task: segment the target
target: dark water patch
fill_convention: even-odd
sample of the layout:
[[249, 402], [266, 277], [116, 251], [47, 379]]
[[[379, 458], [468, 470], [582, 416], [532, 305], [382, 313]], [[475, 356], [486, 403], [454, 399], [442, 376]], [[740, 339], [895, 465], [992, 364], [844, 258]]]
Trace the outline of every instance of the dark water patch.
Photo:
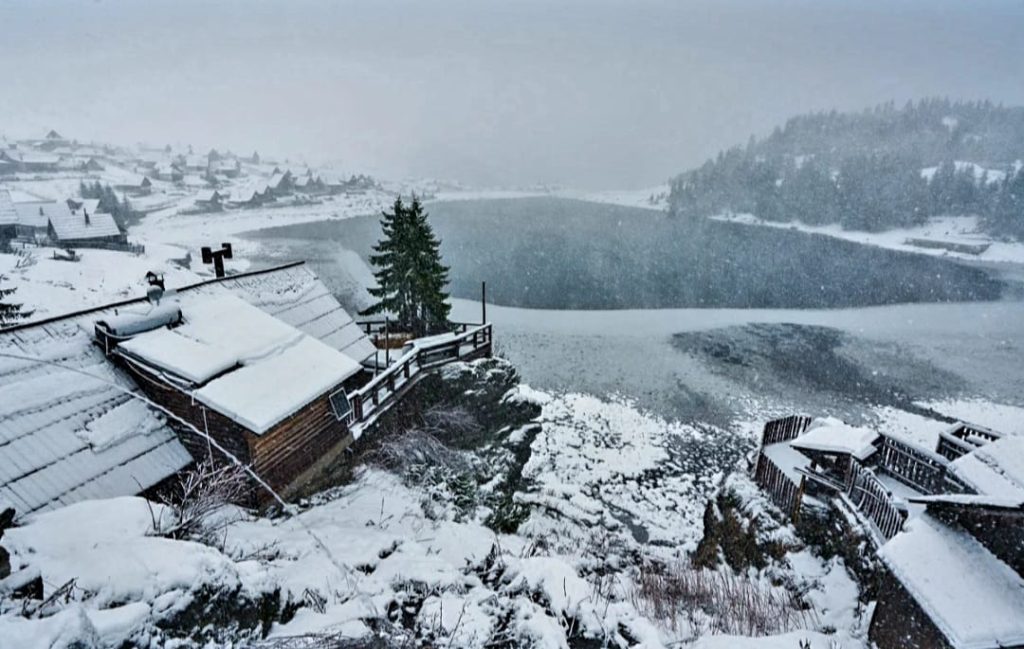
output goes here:
[[[1003, 285], [985, 270], [936, 257], [893, 251], [803, 232], [714, 221], [671, 219], [655, 211], [555, 198], [530, 198], [432, 203], [428, 207], [446, 262], [452, 266], [451, 289], [456, 297], [477, 298], [481, 280], [487, 280], [490, 300], [501, 305], [558, 309], [599, 309], [701, 307], [769, 308], [829, 308], [910, 302], [992, 300], [1000, 297]], [[380, 235], [378, 217], [372, 216], [289, 226], [253, 233], [253, 237], [333, 242], [366, 258]]]
[[863, 340], [834, 328], [808, 325], [759, 323], [744, 326], [675, 334], [671, 342], [676, 349], [701, 359], [713, 371], [764, 396], [802, 400], [817, 407], [842, 402], [856, 402], [874, 405], [888, 405], [923, 414], [933, 414], [914, 405], [913, 401], [951, 396], [964, 388], [964, 381], [959, 377], [915, 356], [900, 345]]

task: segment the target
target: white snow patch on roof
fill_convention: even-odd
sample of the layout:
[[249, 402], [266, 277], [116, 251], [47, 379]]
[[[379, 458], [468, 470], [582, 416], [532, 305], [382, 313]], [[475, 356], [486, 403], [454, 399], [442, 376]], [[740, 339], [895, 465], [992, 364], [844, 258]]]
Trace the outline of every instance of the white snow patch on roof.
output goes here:
[[865, 427], [855, 427], [847, 424], [835, 418], [828, 417], [814, 420], [805, 433], [789, 443], [795, 448], [830, 453], [840, 453], [849, 454], [859, 459], [864, 459], [873, 453], [875, 449], [873, 442], [880, 436], [875, 430]]
[[180, 298], [185, 324], [172, 329], [159, 329], [141, 334], [120, 345], [129, 355], [198, 384], [207, 383], [192, 394], [197, 400], [227, 415], [260, 434], [360, 370], [355, 360], [233, 295], [185, 295]]
[[259, 362], [248, 364], [213, 381], [194, 393], [196, 399], [232, 417], [256, 433], [263, 433], [317, 397], [329, 391], [360, 370], [360, 366], [351, 359], [313, 338], [303, 335], [296, 343]]
[[49, 219], [58, 240], [76, 240], [119, 236], [121, 233], [112, 215], [100, 212], [88, 214], [88, 218], [83, 214], [73, 214], [69, 211], [65, 213], [56, 213]]
[[1012, 436], [1000, 439], [985, 445], [955, 460], [951, 465], [952, 470], [960, 477], [986, 495], [1009, 499], [1024, 499], [1024, 437]]
[[1024, 579], [992, 554], [970, 535], [945, 526], [925, 514], [908, 522], [903, 530], [881, 548], [880, 555], [908, 591], [956, 646], [967, 649], [1024, 644]]

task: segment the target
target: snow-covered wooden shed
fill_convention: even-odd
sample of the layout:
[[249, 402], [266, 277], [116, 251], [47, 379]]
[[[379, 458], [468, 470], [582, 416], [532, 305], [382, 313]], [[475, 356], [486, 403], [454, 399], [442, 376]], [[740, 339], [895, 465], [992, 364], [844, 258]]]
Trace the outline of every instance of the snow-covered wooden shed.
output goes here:
[[832, 501], [869, 538], [885, 568], [868, 637], [879, 649], [896, 649], [909, 646], [960, 649], [1024, 648], [1024, 437], [1007, 435], [973, 424], [958, 421], [939, 434], [933, 447], [925, 446], [899, 433], [847, 425], [837, 420], [790, 417], [766, 423], [753, 477], [783, 510], [797, 518], [805, 493]]
[[[0, 499], [13, 503], [20, 515], [82, 500], [132, 494], [152, 488], [210, 450], [191, 433], [171, 424], [167, 416], [128, 393], [146, 394], [138, 382], [139, 377], [97, 343], [94, 333], [97, 321], [116, 321], [131, 313], [149, 313], [151, 306], [143, 297], [59, 317], [0, 330]], [[275, 332], [289, 331], [289, 339], [334, 359], [346, 372], [375, 352], [372, 343], [311, 270], [301, 263], [205, 281], [178, 289], [186, 320], [192, 304], [236, 304], [254, 321], [273, 320]], [[304, 450], [303, 462], [315, 461], [312, 448]], [[175, 382], [175, 388], [185, 395], [187, 382]], [[224, 401], [225, 406], [244, 408], [247, 404]], [[274, 372], [273, 366], [263, 365], [260, 369]], [[245, 360], [234, 371], [245, 369]], [[219, 361], [226, 358], [221, 348]], [[301, 378], [291, 381], [303, 385]], [[243, 397], [237, 393], [225, 397]]]
[[50, 238], [61, 245], [70, 246], [82, 246], [112, 244], [125, 244], [127, 240], [126, 235], [122, 232], [111, 214], [100, 212], [91, 213], [84, 209], [74, 211], [66, 210], [55, 214], [49, 218], [49, 234]]

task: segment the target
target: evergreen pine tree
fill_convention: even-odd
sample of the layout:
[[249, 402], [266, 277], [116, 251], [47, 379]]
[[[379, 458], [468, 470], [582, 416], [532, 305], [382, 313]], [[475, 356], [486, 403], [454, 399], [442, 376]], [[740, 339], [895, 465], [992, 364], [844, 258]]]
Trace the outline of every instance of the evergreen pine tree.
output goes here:
[[411, 244], [413, 287], [416, 306], [413, 327], [414, 332], [421, 334], [435, 333], [447, 329], [450, 306], [448, 302], [449, 295], [445, 289], [448, 283], [449, 268], [443, 264], [440, 252], [440, 242], [436, 237], [428, 220], [428, 215], [417, 197], [413, 196], [412, 204], [408, 209], [412, 229]]
[[11, 325], [30, 315], [30, 313], [22, 312], [20, 303], [11, 303], [4, 300], [14, 294], [16, 290], [15, 288], [4, 288], [2, 284], [4, 277], [0, 274], [0, 327]]
[[440, 243], [435, 236], [419, 199], [414, 196], [411, 205], [406, 206], [400, 198], [396, 199], [391, 212], [384, 212], [381, 224], [383, 237], [374, 247], [370, 260], [377, 270], [373, 273], [379, 286], [369, 289], [370, 294], [379, 301], [361, 313], [364, 315], [387, 313], [394, 317], [396, 326], [419, 336], [444, 330], [447, 324], [450, 307], [447, 302], [448, 268], [441, 263]]
[[395, 200], [391, 213], [383, 211], [381, 223], [383, 237], [373, 248], [375, 254], [370, 256], [370, 261], [377, 269], [374, 273], [378, 286], [369, 289], [369, 294], [378, 300], [375, 304], [362, 312], [363, 315], [387, 313], [396, 318], [398, 327], [412, 327], [412, 314], [411, 260], [407, 252], [410, 227], [406, 209], [400, 197]]

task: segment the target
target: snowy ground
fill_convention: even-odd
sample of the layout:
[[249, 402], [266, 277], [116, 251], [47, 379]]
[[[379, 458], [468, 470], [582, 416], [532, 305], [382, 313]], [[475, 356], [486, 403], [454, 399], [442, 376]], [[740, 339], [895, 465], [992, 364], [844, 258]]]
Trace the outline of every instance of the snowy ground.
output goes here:
[[[763, 220], [749, 214], [717, 215], [712, 219], [756, 226], [798, 230], [889, 249], [977, 261], [1024, 263], [1024, 242], [1005, 242], [996, 240], [978, 230], [978, 218], [973, 216], [947, 217], [934, 217], [925, 224], [917, 227], [894, 229], [876, 233], [843, 229], [839, 224], [810, 225], [799, 222], [779, 222]], [[979, 255], [918, 246], [907, 242], [911, 239], [921, 239], [964, 244], [989, 244], [989, 248]]]
[[[185, 258], [187, 250], [169, 245], [149, 244], [145, 255], [137, 255], [119, 251], [92, 249], [81, 249], [77, 251], [82, 258], [76, 262], [55, 259], [55, 254], [64, 252], [49, 247], [29, 247], [18, 249], [17, 254], [0, 254], [0, 287], [17, 289], [11, 300], [23, 304], [23, 309], [32, 312], [31, 319], [38, 319], [126, 299], [144, 296], [146, 291], [145, 274], [150, 271], [164, 274], [168, 286], [178, 286], [198, 281], [202, 275], [212, 275], [211, 271], [194, 262], [192, 271], [171, 260]], [[193, 261], [198, 262], [198, 254], [193, 256]]]
[[201, 246], [230, 242], [237, 246], [240, 257], [250, 256], [258, 252], [258, 244], [242, 239], [238, 235], [243, 232], [284, 225], [331, 220], [376, 213], [389, 206], [394, 199], [393, 194], [375, 190], [359, 194], [349, 194], [323, 198], [322, 202], [308, 205], [279, 207], [266, 207], [251, 209], [236, 209], [210, 214], [178, 214], [176, 208], [159, 211], [149, 215], [131, 231], [132, 236], [143, 242], [173, 243], [197, 251]]
[[[661, 647], [693, 639], [690, 626], [673, 627], [648, 615], [634, 585], [637, 565], [650, 559], [670, 560], [682, 557], [701, 533], [702, 497], [722, 482], [722, 475], [697, 476], [674, 462], [671, 439], [706, 433], [640, 412], [628, 403], [572, 394], [554, 397], [522, 386], [515, 397], [543, 403], [541, 433], [534, 442], [525, 473], [530, 486], [516, 497], [534, 511], [516, 534], [496, 534], [481, 524], [484, 512], [458, 522], [425, 505], [425, 495], [389, 472], [367, 468], [351, 485], [321, 497], [293, 518], [266, 519], [238, 512], [212, 545], [154, 537], [153, 521], [171, 521], [174, 513], [136, 498], [88, 502], [37, 516], [4, 536], [16, 567], [26, 562], [40, 569], [48, 591], [75, 579], [71, 596], [38, 619], [25, 619], [9, 606], [0, 618], [0, 637], [22, 648], [63, 647], [72, 639], [92, 639], [97, 647], [118, 647], [124, 642], [163, 647], [167, 637], [166, 622], [214, 589], [229, 589], [251, 600], [280, 589], [287, 600], [305, 602], [294, 618], [270, 629], [271, 642], [314, 633], [356, 638], [370, 634], [400, 611], [415, 618], [416, 632], [439, 646], [480, 647], [501, 637], [514, 646], [564, 648], [571, 637], [614, 637], [638, 647]], [[794, 553], [780, 569], [807, 594], [818, 615], [806, 630], [742, 645], [761, 649], [796, 648], [798, 639], [812, 640], [815, 647], [861, 647], [861, 641], [845, 632], [826, 637], [815, 629], [856, 629], [856, 588], [841, 566], [825, 563], [805, 551]], [[701, 639], [698, 647], [740, 646], [736, 638]], [[227, 646], [220, 637], [206, 646]]]

